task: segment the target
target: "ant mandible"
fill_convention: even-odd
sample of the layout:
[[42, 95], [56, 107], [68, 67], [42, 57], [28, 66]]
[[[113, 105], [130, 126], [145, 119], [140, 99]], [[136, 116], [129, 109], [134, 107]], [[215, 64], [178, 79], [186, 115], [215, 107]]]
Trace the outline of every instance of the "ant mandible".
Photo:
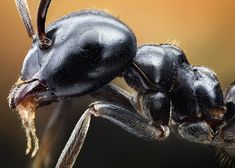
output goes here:
[[[27, 149], [26, 154], [30, 152], [33, 140], [34, 149], [31, 156], [34, 156], [39, 148], [34, 123], [34, 109], [56, 102], [89, 94], [102, 101], [93, 102], [79, 120], [57, 163], [56, 167], [72, 167], [79, 153], [86, 136], [89, 127], [91, 116], [104, 118], [121, 127], [132, 134], [144, 139], [160, 141], [167, 138], [172, 129], [183, 138], [192, 142], [207, 144], [229, 150], [234, 148], [235, 142], [234, 120], [235, 106], [235, 85], [233, 84], [223, 93], [215, 72], [203, 66], [194, 66], [189, 63], [183, 51], [172, 44], [148, 45], [143, 45], [137, 48], [137, 44], [135, 35], [130, 28], [118, 19], [105, 12], [97, 10], [85, 10], [67, 15], [55, 21], [45, 28], [46, 14], [51, 0], [41, 0], [38, 10], [37, 21], [38, 34], [34, 33], [26, 0], [16, 0], [16, 4], [29, 36], [32, 40], [32, 46], [24, 61], [20, 77], [10, 92], [9, 101], [10, 109], [18, 109], [27, 137]], [[128, 85], [136, 91], [136, 95], [132, 95], [118, 87], [109, 83], [118, 76], [123, 77]]]

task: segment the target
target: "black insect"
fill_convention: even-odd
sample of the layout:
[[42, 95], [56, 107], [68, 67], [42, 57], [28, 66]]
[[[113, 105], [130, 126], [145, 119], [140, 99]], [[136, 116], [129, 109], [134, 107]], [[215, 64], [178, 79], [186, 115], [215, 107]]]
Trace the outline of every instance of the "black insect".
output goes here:
[[[14, 85], [9, 97], [10, 108], [19, 110], [28, 140], [27, 153], [31, 151], [31, 140], [34, 144], [33, 157], [38, 149], [38, 143], [33, 122], [35, 109], [52, 103], [89, 94], [102, 101], [93, 102], [79, 120], [55, 167], [72, 167], [79, 153], [88, 130], [91, 116], [100, 117], [107, 119], [131, 133], [139, 137], [152, 140], [165, 140], [172, 129], [184, 139], [193, 142], [207, 144], [219, 147], [228, 154], [223, 156], [220, 160], [227, 161], [228, 166], [234, 164], [229, 158], [235, 146], [235, 85], [233, 84], [223, 93], [219, 82], [214, 72], [204, 66], [194, 66], [189, 63], [183, 51], [172, 44], [148, 45], [143, 45], [137, 48], [136, 37], [129, 27], [119, 20], [106, 12], [94, 10], [85, 10], [65, 16], [52, 23], [45, 29], [46, 14], [51, 0], [41, 0], [38, 11], [37, 22], [38, 34], [35, 35], [31, 22], [26, 0], [16, 0], [18, 9], [29, 35], [32, 39], [32, 46], [24, 61], [19, 81]], [[136, 90], [136, 95], [132, 95], [116, 86], [109, 83], [116, 77], [123, 77], [129, 86]]]

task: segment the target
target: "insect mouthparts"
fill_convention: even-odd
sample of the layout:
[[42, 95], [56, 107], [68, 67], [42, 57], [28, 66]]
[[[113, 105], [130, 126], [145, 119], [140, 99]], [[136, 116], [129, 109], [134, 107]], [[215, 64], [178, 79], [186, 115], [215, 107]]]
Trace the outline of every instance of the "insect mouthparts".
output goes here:
[[35, 113], [37, 104], [34, 97], [30, 96], [32, 97], [28, 97], [25, 101], [24, 99], [19, 105], [17, 105], [16, 109], [18, 112], [20, 116], [22, 123], [22, 125], [24, 129], [26, 134], [27, 142], [26, 155], [29, 154], [32, 148], [32, 144], [33, 145], [33, 149], [31, 155], [33, 158], [39, 149], [39, 141], [36, 134], [35, 121], [34, 123], [35, 117]]

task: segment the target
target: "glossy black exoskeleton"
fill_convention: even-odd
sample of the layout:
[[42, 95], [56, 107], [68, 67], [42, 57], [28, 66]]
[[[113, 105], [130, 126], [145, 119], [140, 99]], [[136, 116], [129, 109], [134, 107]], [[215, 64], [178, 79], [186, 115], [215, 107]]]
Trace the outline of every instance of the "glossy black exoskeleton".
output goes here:
[[[143, 109], [140, 109], [146, 118], [150, 119], [152, 118], [154, 124], [157, 125], [168, 126], [170, 117], [177, 126], [177, 131], [183, 137], [191, 141], [202, 142], [201, 137], [194, 133], [193, 129], [199, 129], [210, 137], [216, 132], [223, 121], [224, 113], [224, 107], [223, 96], [219, 82], [214, 72], [205, 67], [193, 66], [189, 63], [182, 50], [181, 50], [175, 46], [166, 44], [160, 45], [145, 45], [140, 47], [133, 62], [133, 66], [129, 69], [125, 71], [124, 76], [129, 86], [134, 88], [138, 93], [136, 103]], [[211, 139], [203, 139], [205, 141], [211, 141]], [[169, 115], [172, 109], [171, 116]]]
[[[235, 88], [234, 84], [223, 94], [218, 79], [213, 71], [205, 67], [191, 65], [182, 50], [172, 44], [148, 45], [142, 45], [137, 50], [135, 34], [126, 25], [116, 18], [102, 11], [92, 10], [86, 10], [70, 14], [55, 21], [45, 29], [45, 23], [47, 11], [51, 0], [41, 0], [38, 12], [37, 24], [38, 28], [38, 34], [34, 34], [26, 1], [22, 0], [16, 0], [16, 3], [29, 35], [32, 39], [32, 46], [24, 61], [21, 74], [20, 81], [15, 84], [9, 96], [9, 103], [11, 108], [15, 108], [24, 100], [31, 97], [37, 102], [37, 108], [58, 101], [64, 101], [65, 99], [90, 94], [95, 98], [103, 100], [93, 103], [81, 117], [59, 159], [56, 167], [72, 167], [79, 153], [88, 130], [91, 116], [101, 117], [107, 119], [133, 134], [139, 137], [152, 140], [162, 140], [168, 137], [171, 129], [183, 138], [193, 142], [208, 144], [224, 148], [234, 148], [235, 142], [235, 127], [234, 123], [235, 107]], [[123, 77], [128, 85], [135, 90], [137, 94], [131, 94], [114, 85], [108, 84], [118, 76]], [[53, 119], [54, 123], [58, 121]]]
[[139, 47], [135, 59], [134, 57], [133, 65], [123, 73], [123, 75], [128, 85], [136, 90], [138, 93], [136, 102], [137, 102], [139, 108], [141, 107], [143, 108], [138, 110], [141, 111], [146, 118], [152, 118], [153, 123], [160, 125], [168, 126], [170, 117], [170, 93], [174, 84], [175, 79], [177, 75], [176, 72], [179, 66], [183, 63], [189, 64], [183, 52], [175, 46], [167, 44], [163, 44], [161, 45], [144, 45]]
[[[135, 36], [128, 27], [118, 20], [105, 12], [90, 10], [71, 14], [60, 19], [48, 26], [46, 36], [51, 39], [52, 45], [46, 49], [41, 49], [39, 43], [37, 36], [34, 37], [32, 47], [26, 57], [23, 66], [21, 74], [21, 80], [26, 81], [33, 81], [21, 86], [20, 90], [24, 90], [24, 93], [17, 95], [13, 101], [13, 105], [19, 103], [21, 99], [25, 97], [27, 92], [41, 85], [46, 86], [47, 98], [51, 103], [54, 98], [60, 98], [79, 96], [93, 91], [100, 88], [111, 81], [117, 76], [121, 74], [123, 70], [130, 66], [135, 55], [136, 49], [136, 41]], [[37, 93], [42, 90], [37, 89]], [[37, 99], [41, 99], [40, 95]], [[44, 104], [44, 100], [40, 100]]]

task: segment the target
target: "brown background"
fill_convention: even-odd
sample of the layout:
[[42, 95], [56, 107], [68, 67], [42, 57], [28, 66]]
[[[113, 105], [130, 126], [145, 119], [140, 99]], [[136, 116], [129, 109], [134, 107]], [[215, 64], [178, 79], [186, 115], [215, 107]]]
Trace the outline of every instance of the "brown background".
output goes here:
[[[54, 0], [50, 8], [48, 18], [48, 23], [65, 14], [82, 9], [90, 8], [105, 9], [117, 16], [131, 27], [136, 34], [139, 44], [148, 43], [157, 43], [172, 42], [176, 41], [186, 53], [188, 58], [192, 64], [208, 66], [216, 72], [224, 88], [234, 80], [235, 68], [234, 50], [235, 46], [235, 1], [231, 0], [226, 0], [222, 1], [216, 0], [178, 0], [174, 1], [166, 0], [162, 1], [158, 0], [79, 0]], [[170, 138], [167, 142], [153, 143], [142, 141], [124, 132], [120, 129], [105, 121], [101, 120], [94, 120], [84, 148], [79, 160], [81, 167], [95, 167], [97, 168], [110, 167], [114, 168], [119, 167], [159, 167], [215, 167], [217, 166], [213, 148], [202, 145], [191, 144], [186, 142], [177, 140], [175, 137]], [[23, 25], [19, 17], [13, 0], [2, 0], [0, 3], [0, 19], [1, 23], [0, 34], [0, 76], [1, 76], [0, 89], [0, 167], [25, 167], [29, 161], [29, 157], [24, 156], [25, 144], [25, 138], [16, 114], [8, 109], [7, 100], [8, 93], [11, 86], [17, 78], [20, 71], [22, 62], [31, 42], [27, 35]], [[48, 107], [38, 112], [37, 123], [38, 132], [40, 136], [46, 123], [50, 112], [53, 107]], [[38, 1], [30, 1], [30, 8], [32, 15], [34, 26]], [[72, 126], [68, 124], [67, 135], [71, 130]], [[73, 112], [69, 118], [77, 113]], [[71, 123], [74, 124], [75, 120], [74, 118]]]

